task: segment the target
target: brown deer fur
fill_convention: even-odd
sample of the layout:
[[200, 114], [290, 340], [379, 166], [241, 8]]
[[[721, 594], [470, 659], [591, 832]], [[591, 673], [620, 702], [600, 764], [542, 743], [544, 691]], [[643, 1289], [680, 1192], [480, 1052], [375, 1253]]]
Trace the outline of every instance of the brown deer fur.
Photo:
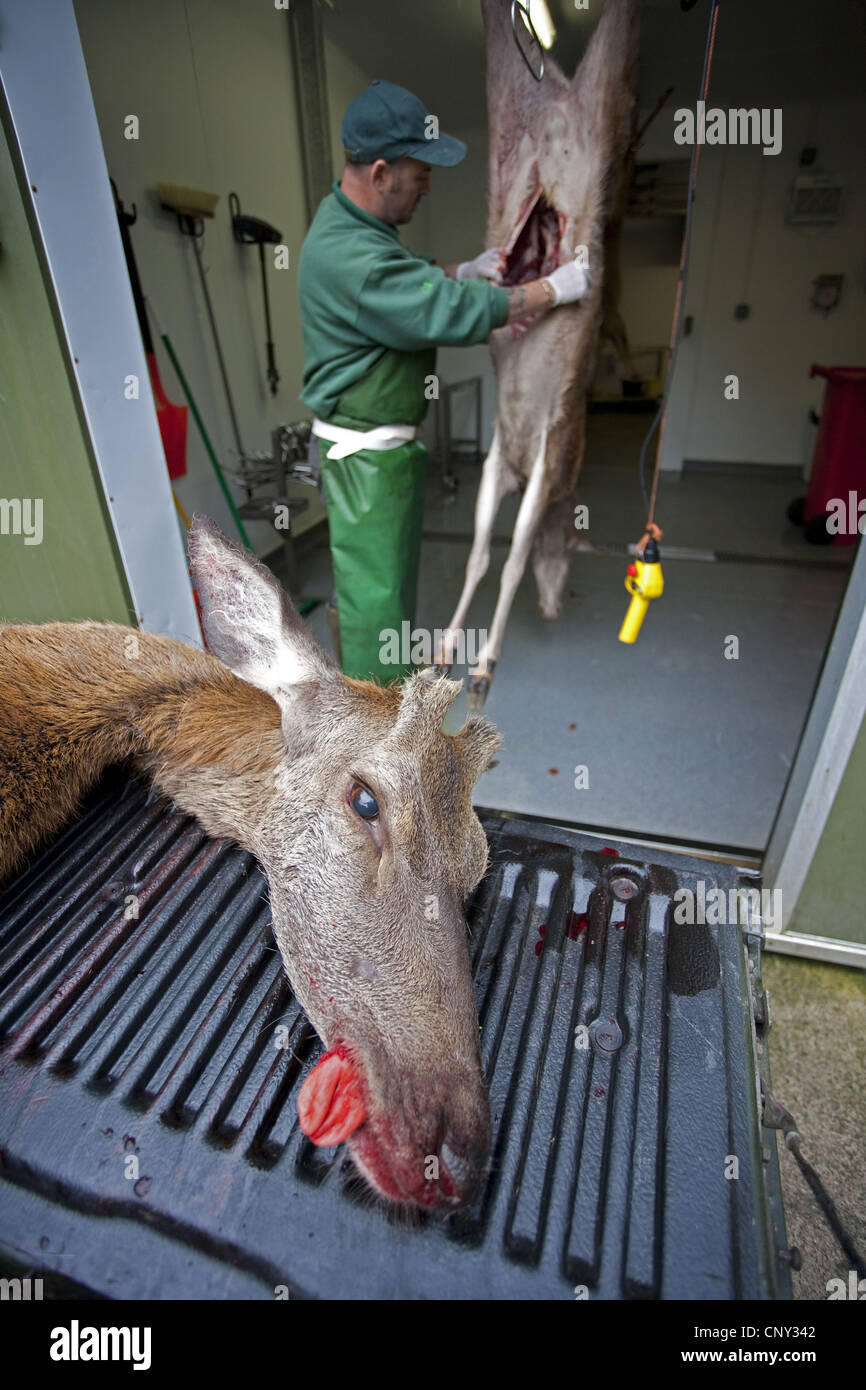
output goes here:
[[[123, 760], [200, 821], [209, 835], [230, 837], [259, 857], [268, 879], [275, 934], [292, 987], [326, 1045], [348, 1047], [364, 1080], [367, 1120], [348, 1142], [357, 1165], [378, 1192], [397, 1202], [450, 1205], [474, 1192], [487, 1160], [489, 1124], [462, 904], [487, 867], [487, 843], [471, 804], [471, 789], [501, 741], [493, 727], [474, 717], [454, 736], [440, 729], [459, 684], [423, 673], [388, 689], [345, 678], [317, 645], [269, 571], [199, 517], [191, 533], [192, 568], [211, 656], [175, 641], [111, 624], [0, 625], [0, 880], [12, 873], [77, 811], [83, 797], [108, 765]], [[348, 794], [359, 780], [375, 794], [381, 811], [373, 823], [361, 820]], [[452, 1180], [441, 1194], [426, 1175], [429, 1155], [439, 1155]]]
[[[534, 80], [515, 44], [509, 0], [482, 0], [487, 57], [487, 95], [490, 135], [487, 246], [507, 246], [528, 199], [540, 192], [559, 218], [561, 238], [554, 260], [561, 264], [585, 248], [591, 283], [585, 299], [536, 316], [522, 335], [515, 337], [512, 326], [493, 331], [491, 352], [497, 379], [497, 416], [492, 443], [483, 468], [476, 505], [474, 536], [461, 595], [435, 659], [438, 668], [449, 669], [474, 596], [489, 566], [495, 517], [504, 495], [519, 493], [521, 500], [487, 638], [469, 675], [469, 707], [482, 708], [500, 656], [509, 612], [531, 555], [542, 618], [557, 619], [576, 540], [574, 509], [584, 450], [587, 393], [591, 382], [604, 303], [605, 227], [616, 211], [617, 186], [632, 138], [639, 32], [640, 0], [607, 0], [574, 77], [568, 80], [549, 53], [541, 82]], [[525, 269], [523, 280], [551, 273], [554, 263]]]

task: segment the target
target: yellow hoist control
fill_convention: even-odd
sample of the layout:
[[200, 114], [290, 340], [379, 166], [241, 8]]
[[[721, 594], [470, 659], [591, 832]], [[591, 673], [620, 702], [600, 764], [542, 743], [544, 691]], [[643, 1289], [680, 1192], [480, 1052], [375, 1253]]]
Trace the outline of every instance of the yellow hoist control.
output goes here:
[[619, 634], [619, 640], [625, 643], [634, 643], [640, 631], [650, 601], [663, 593], [663, 578], [657, 543], [651, 536], [644, 549], [642, 556], [628, 566], [625, 586], [632, 598]]

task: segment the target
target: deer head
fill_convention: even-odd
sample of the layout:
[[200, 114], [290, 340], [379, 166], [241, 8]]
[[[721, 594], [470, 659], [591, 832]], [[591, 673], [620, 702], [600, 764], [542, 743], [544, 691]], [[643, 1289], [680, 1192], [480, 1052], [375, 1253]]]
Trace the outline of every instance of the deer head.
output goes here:
[[291, 986], [329, 1052], [302, 1090], [301, 1123], [316, 1143], [331, 1144], [347, 1139], [355, 1165], [378, 1193], [396, 1202], [449, 1209], [471, 1198], [483, 1178], [489, 1145], [489, 1106], [481, 1069], [478, 1022], [472, 991], [464, 903], [487, 869], [487, 842], [471, 803], [472, 787], [500, 744], [500, 735], [482, 719], [472, 718], [454, 735], [442, 733], [442, 721], [461, 685], [424, 671], [390, 688], [346, 678], [318, 645], [269, 570], [200, 517], [193, 522], [189, 553], [208, 647], [237, 677], [270, 694], [280, 713], [271, 775], [249, 784], [234, 778], [221, 787], [215, 770], [209, 773], [208, 811], [199, 817], [213, 833], [230, 834], [257, 856], [268, 878], [275, 936]]

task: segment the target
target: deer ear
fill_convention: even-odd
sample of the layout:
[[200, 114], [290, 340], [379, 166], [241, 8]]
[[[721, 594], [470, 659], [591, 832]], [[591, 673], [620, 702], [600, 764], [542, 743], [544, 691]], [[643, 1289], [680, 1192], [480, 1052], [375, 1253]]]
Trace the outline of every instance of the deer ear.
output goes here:
[[340, 679], [340, 673], [316, 642], [275, 577], [251, 553], [227, 538], [209, 518], [199, 515], [193, 518], [189, 536], [190, 569], [199, 600], [204, 633], [209, 650], [240, 678], [270, 694], [277, 701], [293, 686], [312, 681]]

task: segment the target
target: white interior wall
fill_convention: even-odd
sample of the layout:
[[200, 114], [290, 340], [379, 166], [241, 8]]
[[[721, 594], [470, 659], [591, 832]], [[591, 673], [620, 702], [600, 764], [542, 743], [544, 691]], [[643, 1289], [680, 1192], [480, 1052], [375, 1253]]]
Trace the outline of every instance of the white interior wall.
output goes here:
[[324, 36], [323, 44], [324, 50], [332, 157], [333, 175], [339, 178], [344, 165], [344, 160], [341, 130], [343, 115], [348, 104], [365, 90], [372, 78], [342, 49]]
[[[287, 13], [272, 6], [239, 5], [233, 0], [76, 0], [75, 9], [108, 166], [127, 210], [135, 202], [139, 218], [130, 232], [145, 295], [151, 297], [171, 338], [222, 466], [235, 458], [235, 445], [190, 243], [181, 237], [175, 218], [161, 210], [154, 189], [158, 179], [220, 194], [214, 220], [207, 221], [204, 260], [243, 443], [247, 451], [269, 450], [272, 428], [310, 413], [298, 398], [303, 370], [295, 272], [306, 223]], [[271, 397], [265, 377], [265, 328], [257, 248], [237, 246], [232, 237], [227, 195], [238, 193], [243, 210], [279, 228], [290, 255], [289, 270], [268, 270], [272, 323], [280, 381], [277, 397]], [[187, 475], [174, 484], [185, 510], [207, 512], [232, 536], [237, 531], [190, 413], [187, 438]], [[171, 400], [183, 404], [183, 395], [161, 343], [154, 334], [163, 384]], [[258, 553], [275, 550], [279, 538], [266, 522], [245, 523]], [[324, 514], [315, 490], [301, 485], [292, 492], [309, 500], [310, 508], [296, 522], [298, 535]], [[131, 113], [140, 118], [139, 140], [124, 137], [124, 118]], [[241, 502], [246, 494], [234, 487], [233, 496]]]
[[[325, 35], [324, 44], [333, 167], [337, 180], [341, 175], [345, 161], [340, 132], [344, 113], [349, 103], [364, 91], [374, 79], [394, 80], [377, 71], [367, 72], [342, 48]], [[427, 246], [431, 235], [428, 200], [421, 201], [410, 228], [400, 230], [405, 243], [415, 249], [434, 255], [438, 254]]]
[[[821, 408], [823, 382], [809, 379], [810, 364], [851, 365], [866, 361], [866, 265], [863, 248], [866, 102], [825, 103], [783, 107], [783, 148], [777, 156], [764, 156], [756, 146], [705, 146], [701, 154], [686, 312], [694, 317], [694, 332], [682, 341], [666, 426], [663, 468], [679, 469], [684, 459], [803, 466], [809, 461], [814, 434], [808, 425], [809, 407]], [[842, 220], [835, 225], [800, 227], [785, 222], [787, 195], [797, 172], [800, 149], [816, 145], [819, 157], [812, 170], [840, 176], [846, 186]], [[841, 305], [827, 316], [809, 307], [813, 278], [822, 273], [845, 274]], [[731, 373], [739, 376], [739, 401], [724, 399], [724, 378]], [[734, 320], [734, 305], [741, 301], [751, 306], [748, 319]]]

